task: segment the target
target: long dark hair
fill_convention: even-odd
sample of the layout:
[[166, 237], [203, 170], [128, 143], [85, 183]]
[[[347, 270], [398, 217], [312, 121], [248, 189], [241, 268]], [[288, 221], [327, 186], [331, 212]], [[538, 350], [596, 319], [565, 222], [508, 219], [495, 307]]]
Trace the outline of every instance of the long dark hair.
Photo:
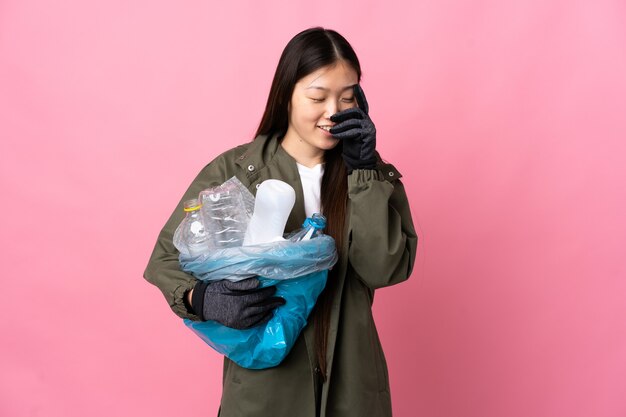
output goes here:
[[[291, 39], [282, 53], [274, 76], [265, 110], [255, 136], [264, 135], [284, 135], [288, 127], [288, 106], [292, 96], [295, 84], [302, 78], [323, 67], [335, 64], [341, 61], [348, 63], [357, 73], [359, 82], [361, 78], [361, 68], [354, 50], [344, 37], [335, 31], [317, 26], [301, 32]], [[344, 242], [347, 196], [347, 174], [341, 155], [341, 142], [336, 147], [325, 152], [325, 167], [321, 187], [321, 202], [322, 210], [327, 219], [326, 233], [334, 238], [340, 257]], [[322, 378], [326, 380], [327, 370], [326, 355], [331, 308], [338, 281], [336, 277], [338, 268], [334, 268], [329, 274], [327, 286], [319, 297], [312, 313], [315, 329], [316, 354]]]

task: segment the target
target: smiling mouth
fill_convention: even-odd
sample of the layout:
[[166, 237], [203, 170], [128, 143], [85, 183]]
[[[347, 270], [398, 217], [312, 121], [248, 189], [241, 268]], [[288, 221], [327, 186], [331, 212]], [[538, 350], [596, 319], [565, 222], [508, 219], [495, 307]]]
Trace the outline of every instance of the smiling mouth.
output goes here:
[[330, 129], [334, 126], [326, 125], [319, 125], [321, 126], [316, 126], [323, 130], [328, 131], [326, 132], [330, 132]]

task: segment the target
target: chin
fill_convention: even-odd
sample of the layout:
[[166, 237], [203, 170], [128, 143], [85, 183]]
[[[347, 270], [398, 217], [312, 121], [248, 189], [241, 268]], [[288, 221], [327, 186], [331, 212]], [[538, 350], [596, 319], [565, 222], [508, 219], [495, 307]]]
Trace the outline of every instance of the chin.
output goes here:
[[337, 139], [330, 137], [332, 138], [326, 138], [321, 141], [318, 142], [318, 147], [321, 149], [325, 150], [329, 150], [335, 148], [339, 143], [339, 139]]
[[339, 143], [339, 139], [334, 138], [332, 135], [326, 133], [322, 133], [322, 134], [316, 137], [314, 141], [317, 146], [321, 149], [331, 149], [335, 147]]

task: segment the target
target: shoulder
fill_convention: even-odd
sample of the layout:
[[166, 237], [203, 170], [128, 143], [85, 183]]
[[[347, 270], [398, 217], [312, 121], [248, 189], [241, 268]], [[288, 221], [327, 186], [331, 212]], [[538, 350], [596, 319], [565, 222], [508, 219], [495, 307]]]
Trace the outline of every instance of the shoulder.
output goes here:
[[237, 162], [242, 155], [245, 154], [253, 142], [245, 143], [224, 151], [204, 166], [201, 172], [207, 175], [219, 173], [232, 176], [237, 169]]
[[[270, 157], [275, 153], [277, 141], [275, 137], [270, 137], [262, 135], [250, 141], [239, 145], [223, 152], [207, 164], [203, 168], [199, 175], [203, 177], [215, 178], [215, 181], [225, 181], [233, 176], [237, 176], [241, 181], [249, 172], [248, 167], [252, 164], [257, 167], [257, 163], [261, 165], [265, 157]], [[268, 148], [272, 148], [272, 150], [268, 152]]]
[[242, 155], [246, 153], [251, 146], [252, 146], [253, 142], [244, 143], [227, 150], [223, 152], [217, 156], [210, 162], [206, 165], [208, 166], [214, 163], [218, 162], [222, 162], [233, 163]]
[[211, 187], [217, 186], [223, 183], [228, 179], [234, 176], [239, 176], [237, 166], [234, 162], [237, 154], [243, 153], [247, 144], [242, 144], [223, 152], [204, 165], [197, 174], [192, 183], [190, 189], [197, 191]]

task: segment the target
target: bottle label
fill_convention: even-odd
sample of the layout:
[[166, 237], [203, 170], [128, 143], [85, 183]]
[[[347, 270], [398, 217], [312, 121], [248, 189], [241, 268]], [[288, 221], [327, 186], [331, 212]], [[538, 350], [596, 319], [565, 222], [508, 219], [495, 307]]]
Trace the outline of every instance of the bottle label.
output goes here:
[[202, 223], [199, 221], [195, 221], [190, 225], [190, 229], [193, 234], [197, 236], [197, 235], [202, 233], [204, 232]]

